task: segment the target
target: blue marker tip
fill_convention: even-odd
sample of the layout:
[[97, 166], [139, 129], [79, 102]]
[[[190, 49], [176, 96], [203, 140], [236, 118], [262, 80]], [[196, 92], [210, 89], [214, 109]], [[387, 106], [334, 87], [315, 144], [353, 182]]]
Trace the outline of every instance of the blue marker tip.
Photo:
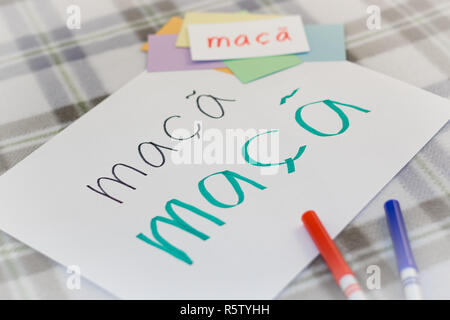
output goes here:
[[410, 246], [404, 222], [399, 203], [397, 200], [389, 200], [384, 205], [387, 221], [389, 228], [397, 260], [397, 266], [399, 273], [405, 268], [413, 268], [417, 270], [417, 267]]

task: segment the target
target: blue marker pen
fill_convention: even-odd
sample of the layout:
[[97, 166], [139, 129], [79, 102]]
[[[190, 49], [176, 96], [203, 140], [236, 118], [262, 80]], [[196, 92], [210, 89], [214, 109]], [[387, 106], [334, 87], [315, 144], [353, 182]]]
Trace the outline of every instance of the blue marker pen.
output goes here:
[[418, 271], [410, 246], [399, 203], [397, 200], [389, 200], [384, 205], [387, 221], [389, 228], [397, 261], [398, 270], [402, 283], [406, 299], [411, 300], [419, 300], [423, 299], [418, 276]]

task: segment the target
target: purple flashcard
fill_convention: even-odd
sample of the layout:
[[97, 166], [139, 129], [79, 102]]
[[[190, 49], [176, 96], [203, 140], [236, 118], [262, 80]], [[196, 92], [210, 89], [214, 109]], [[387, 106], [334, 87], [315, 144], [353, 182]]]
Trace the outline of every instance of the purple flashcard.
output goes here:
[[148, 55], [147, 68], [148, 72], [169, 71], [192, 70], [204, 69], [221, 68], [226, 66], [220, 61], [192, 61], [189, 48], [179, 48], [174, 45], [178, 36], [177, 34], [169, 35], [148, 35]]

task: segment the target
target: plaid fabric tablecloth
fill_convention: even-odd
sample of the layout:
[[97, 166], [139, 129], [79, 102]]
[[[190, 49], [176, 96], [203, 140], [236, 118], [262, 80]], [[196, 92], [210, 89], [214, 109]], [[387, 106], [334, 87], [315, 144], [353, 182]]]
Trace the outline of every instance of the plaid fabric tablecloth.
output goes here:
[[[234, 11], [247, 10], [251, 12], [301, 14], [306, 24], [319, 24], [344, 23], [345, 27], [348, 60], [389, 75], [445, 97], [450, 97], [450, 0], [400, 0], [390, 1], [368, 0], [337, 1], [211, 0], [194, 1], [182, 0], [155, 1], [133, 0], [90, 1], [86, 0], [0, 0], [0, 173], [3, 173], [134, 77], [144, 70], [146, 57], [139, 49], [149, 33], [154, 33], [169, 17], [189, 11]], [[450, 125], [448, 124], [426, 146], [380, 193], [337, 238], [338, 245], [364, 287], [373, 280], [372, 268], [379, 268], [381, 284], [379, 289], [365, 290], [370, 298], [403, 298], [390, 239], [384, 217], [383, 204], [390, 197], [401, 201], [413, 249], [421, 273], [425, 296], [429, 298], [450, 298], [450, 187]], [[68, 275], [63, 267], [0, 231], [0, 298], [23, 298], [27, 299], [50, 298], [72, 299], [83, 298], [115, 298], [87, 280], [82, 280], [81, 290], [69, 290], [66, 285]], [[287, 286], [278, 296], [282, 299], [313, 298], [345, 298], [336, 286], [322, 259], [318, 257], [311, 265]], [[74, 4], [81, 8], [81, 30], [71, 30], [66, 27], [67, 7]], [[381, 30], [370, 30], [366, 25], [368, 5], [378, 5], [381, 10]], [[23, 201], [27, 201], [27, 195], [23, 194]]]

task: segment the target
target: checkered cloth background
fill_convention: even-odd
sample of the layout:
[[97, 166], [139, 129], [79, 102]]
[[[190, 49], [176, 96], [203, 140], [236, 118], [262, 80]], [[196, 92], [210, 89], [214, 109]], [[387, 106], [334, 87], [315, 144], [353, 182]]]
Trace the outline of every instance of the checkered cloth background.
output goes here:
[[[153, 33], [173, 15], [182, 15], [187, 11], [218, 11], [232, 12], [246, 10], [250, 12], [300, 14], [306, 24], [320, 24], [343, 23], [345, 27], [348, 60], [410, 83], [444, 97], [450, 98], [450, 0], [352, 0], [340, 1], [318, 0], [312, 1], [234, 0], [163, 0], [159, 1], [127, 0], [92, 1], [88, 0], [0, 0], [0, 174], [10, 168], [145, 69], [146, 55], [139, 49], [149, 33]], [[389, 198], [395, 198], [401, 201], [414, 253], [421, 273], [425, 296], [429, 298], [450, 298], [450, 200], [450, 126], [448, 123], [379, 194], [337, 238], [337, 243], [371, 299], [403, 298], [390, 239], [384, 215], [383, 202]], [[65, 268], [6, 234], [0, 231], [0, 298], [48, 299], [115, 298], [83, 278], [80, 290], [69, 290], [66, 285], [68, 275]], [[320, 256], [278, 295], [279, 299], [318, 298], [344, 299]], [[81, 9], [81, 30], [71, 30], [66, 27], [67, 6], [77, 4]], [[381, 10], [381, 30], [369, 30], [366, 24], [368, 15], [366, 11], [369, 5], [378, 5]], [[380, 288], [367, 288], [366, 283], [372, 284], [372, 264], [380, 271]], [[25, 193], [23, 201], [28, 201]]]

